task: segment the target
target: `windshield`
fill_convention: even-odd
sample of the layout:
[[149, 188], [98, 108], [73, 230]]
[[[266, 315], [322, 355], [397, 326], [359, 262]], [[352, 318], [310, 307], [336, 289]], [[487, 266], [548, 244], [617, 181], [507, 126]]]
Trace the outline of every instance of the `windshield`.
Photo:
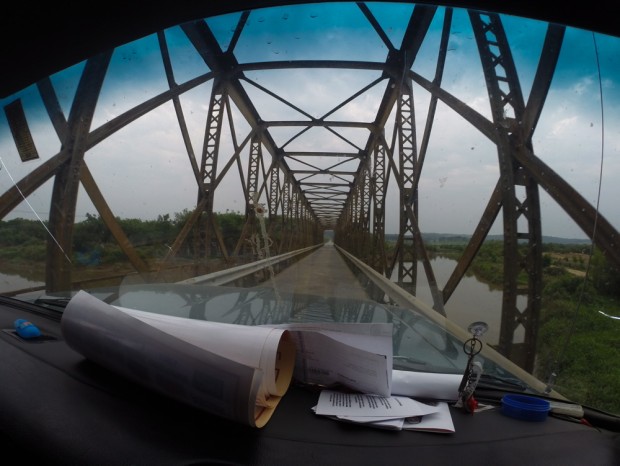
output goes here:
[[482, 335], [484, 375], [505, 387], [569, 400], [619, 415], [620, 247], [618, 243], [620, 176], [620, 75], [619, 38], [542, 21], [479, 11], [406, 3], [332, 2], [264, 8], [193, 20], [93, 56], [0, 101], [0, 294], [61, 311], [68, 298], [83, 289], [114, 305], [183, 317], [249, 325], [323, 321], [350, 322], [391, 322], [394, 326], [394, 369], [462, 374], [468, 360], [462, 348], [473, 322], [484, 322], [489, 329]]

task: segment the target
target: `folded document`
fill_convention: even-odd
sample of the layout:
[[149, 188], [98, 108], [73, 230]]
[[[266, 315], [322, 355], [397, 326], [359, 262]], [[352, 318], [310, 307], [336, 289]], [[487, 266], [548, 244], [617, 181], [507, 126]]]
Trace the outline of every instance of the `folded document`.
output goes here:
[[446, 433], [454, 433], [454, 427], [447, 402], [423, 402], [402, 396], [392, 396], [386, 397], [328, 390], [323, 390], [319, 397], [318, 403], [313, 409], [315, 414], [346, 422], [358, 423], [370, 427], [393, 430], [413, 430]]

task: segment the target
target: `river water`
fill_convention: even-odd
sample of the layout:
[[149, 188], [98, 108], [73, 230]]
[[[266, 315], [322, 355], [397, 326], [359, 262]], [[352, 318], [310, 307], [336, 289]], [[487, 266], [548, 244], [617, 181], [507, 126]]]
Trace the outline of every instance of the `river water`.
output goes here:
[[[445, 306], [447, 317], [458, 325], [466, 329], [474, 321], [484, 321], [489, 325], [489, 329], [483, 338], [484, 342], [493, 345], [498, 344], [501, 320], [502, 298], [503, 291], [492, 289], [486, 284], [477, 280], [475, 276], [464, 276]], [[443, 289], [458, 262], [454, 260], [442, 257], [436, 257], [430, 260], [439, 289]], [[418, 281], [416, 292], [417, 297], [432, 306], [433, 302], [431, 293], [421, 260], [417, 270]], [[527, 296], [518, 296], [517, 305], [518, 309], [524, 309], [527, 303]], [[514, 342], [522, 342], [524, 335], [523, 328], [519, 327], [516, 332]], [[398, 273], [396, 269], [391, 279], [396, 282]]]
[[0, 293], [1, 293], [32, 287], [45, 285], [43, 282], [34, 281], [16, 274], [8, 274], [0, 272]]

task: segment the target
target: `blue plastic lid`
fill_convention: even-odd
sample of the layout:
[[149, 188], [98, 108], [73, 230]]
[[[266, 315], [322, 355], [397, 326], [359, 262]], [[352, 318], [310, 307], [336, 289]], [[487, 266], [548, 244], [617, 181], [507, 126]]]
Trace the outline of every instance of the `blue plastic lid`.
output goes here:
[[522, 395], [505, 395], [502, 399], [502, 405], [501, 412], [506, 415], [518, 419], [532, 421], [542, 421], [546, 419], [550, 410], [550, 403], [543, 399], [535, 397]]

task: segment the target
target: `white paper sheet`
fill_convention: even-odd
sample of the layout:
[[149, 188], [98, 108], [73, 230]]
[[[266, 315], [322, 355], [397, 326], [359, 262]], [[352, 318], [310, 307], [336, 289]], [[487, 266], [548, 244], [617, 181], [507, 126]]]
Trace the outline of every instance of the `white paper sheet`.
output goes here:
[[454, 401], [458, 400], [458, 389], [462, 378], [462, 374], [449, 374], [435, 373], [413, 372], [397, 370], [392, 370], [392, 384], [391, 395], [410, 396], [420, 398], [426, 398], [435, 400]]
[[409, 418], [404, 420], [402, 427], [403, 430], [411, 430], [444, 433], [453, 433], [455, 431], [448, 403], [444, 402], [438, 402], [436, 406], [440, 409], [437, 412], [422, 416], [416, 419]]
[[[262, 371], [262, 389], [258, 394], [257, 404], [261, 406], [273, 406], [276, 398], [284, 395], [291, 381], [291, 373], [287, 374], [288, 377], [280, 377], [275, 364], [281, 357], [278, 353], [278, 349], [284, 330], [275, 328], [239, 325], [204, 321], [151, 313], [120, 307], [115, 307], [120, 310], [175, 337], [199, 347], [204, 350], [218, 354], [228, 359]], [[288, 366], [293, 367], [293, 361], [289, 361]]]
[[363, 393], [387, 396], [391, 394], [392, 364], [393, 347], [392, 342], [392, 323], [320, 323], [304, 324], [279, 324], [272, 327], [289, 330], [296, 344], [297, 350], [294, 377], [302, 383], [321, 385], [327, 387], [339, 384]]
[[410, 430], [440, 433], [454, 433], [454, 427], [450, 412], [448, 402], [420, 402], [407, 397], [383, 397], [324, 390], [320, 394], [318, 404], [312, 409], [316, 414], [340, 421], [359, 424], [369, 427], [391, 430]]
[[342, 392], [329, 390], [322, 390], [315, 411], [317, 415], [339, 416], [348, 418], [357, 422], [369, 422], [381, 420], [419, 416], [439, 411], [438, 407], [419, 402], [410, 398], [393, 396], [385, 397], [381, 396]]
[[64, 312], [61, 322], [61, 329], [67, 344], [87, 358], [138, 383], [171, 397], [216, 415], [256, 427], [265, 426], [291, 381], [295, 360], [295, 346], [286, 330], [251, 327], [213, 325], [195, 320], [123, 310], [109, 305], [81, 290], [71, 299]]

